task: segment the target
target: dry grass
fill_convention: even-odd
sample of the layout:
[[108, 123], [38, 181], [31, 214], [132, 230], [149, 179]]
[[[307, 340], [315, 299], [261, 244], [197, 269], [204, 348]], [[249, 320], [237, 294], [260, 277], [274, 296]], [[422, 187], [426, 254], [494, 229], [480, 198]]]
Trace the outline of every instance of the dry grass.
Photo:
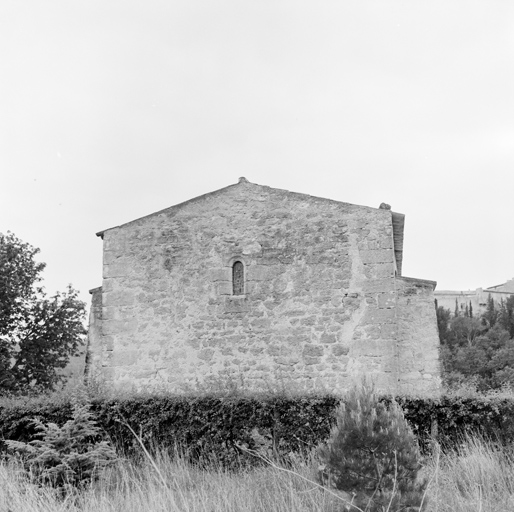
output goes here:
[[514, 454], [510, 449], [498, 448], [477, 438], [468, 438], [460, 447], [451, 453], [439, 456], [435, 455], [424, 470], [431, 475], [432, 481], [429, 489], [430, 503], [429, 511], [440, 512], [514, 512]]
[[[342, 499], [325, 491], [309, 481], [314, 479], [313, 462], [305, 459], [299, 460], [291, 473], [271, 466], [232, 473], [220, 469], [202, 470], [192, 466], [179, 457], [171, 458], [162, 453], [155, 461], [155, 466], [149, 461], [138, 463], [126, 461], [104, 473], [101, 480], [87, 489], [62, 499], [49, 489], [40, 489], [29, 484], [20, 469], [13, 465], [0, 464], [0, 512], [165, 512], [332, 512], [344, 510]], [[497, 449], [477, 439], [469, 439], [457, 451], [444, 455], [436, 455], [427, 461], [424, 471], [431, 479], [427, 497], [429, 512], [512, 512], [514, 508], [514, 458], [511, 453]]]
[[88, 512], [175, 512], [221, 512], [257, 512], [282, 511], [315, 512], [340, 510], [341, 501], [307, 481], [314, 478], [311, 469], [303, 462], [298, 464], [294, 471], [305, 478], [273, 468], [261, 468], [234, 473], [221, 470], [204, 470], [191, 466], [181, 458], [171, 459], [165, 455], [160, 455], [155, 462], [156, 468], [149, 461], [138, 464], [125, 462], [105, 472], [101, 481], [81, 492], [60, 500], [50, 489], [39, 489], [28, 484], [21, 471], [12, 466], [0, 465], [0, 511], [19, 512], [75, 511]]

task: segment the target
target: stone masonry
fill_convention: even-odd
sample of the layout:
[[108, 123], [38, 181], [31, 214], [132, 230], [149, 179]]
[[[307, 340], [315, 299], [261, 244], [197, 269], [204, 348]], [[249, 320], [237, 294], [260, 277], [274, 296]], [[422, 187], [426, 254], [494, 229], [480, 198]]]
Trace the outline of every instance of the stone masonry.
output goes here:
[[[435, 282], [401, 277], [404, 215], [393, 213], [386, 204], [377, 209], [334, 201], [253, 184], [243, 178], [236, 184], [100, 233], [104, 243], [103, 283], [94, 291], [87, 359], [87, 376], [118, 388], [165, 388], [176, 392], [226, 381], [251, 389], [288, 388], [302, 390], [342, 391], [365, 375], [373, 379], [379, 389], [394, 393], [438, 393], [440, 386], [437, 331], [433, 293]], [[242, 274], [242, 290], [234, 286], [234, 264]]]

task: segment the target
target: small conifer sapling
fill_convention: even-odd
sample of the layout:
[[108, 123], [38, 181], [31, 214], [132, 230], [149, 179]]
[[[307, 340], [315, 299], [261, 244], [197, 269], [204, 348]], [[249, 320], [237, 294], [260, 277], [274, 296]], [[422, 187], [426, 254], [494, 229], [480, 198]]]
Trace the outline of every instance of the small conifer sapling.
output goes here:
[[400, 406], [393, 400], [387, 405], [381, 402], [371, 385], [364, 383], [361, 387], [352, 389], [338, 410], [336, 424], [332, 431], [329, 441], [319, 449], [319, 455], [322, 462], [318, 476], [323, 484], [345, 492], [354, 497], [353, 502], [355, 506], [348, 509], [378, 512], [405, 510], [420, 510], [427, 482], [418, 479], [419, 461], [419, 451], [416, 438], [405, 419]]

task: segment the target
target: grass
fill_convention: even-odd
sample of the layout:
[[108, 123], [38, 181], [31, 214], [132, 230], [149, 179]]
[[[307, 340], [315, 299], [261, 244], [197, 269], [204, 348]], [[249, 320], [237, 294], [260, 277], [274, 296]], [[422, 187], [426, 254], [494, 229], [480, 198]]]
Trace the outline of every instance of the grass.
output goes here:
[[[28, 484], [22, 472], [14, 466], [0, 465], [0, 511], [13, 512], [52, 512], [57, 511], [108, 512], [172, 512], [176, 511], [213, 512], [225, 511], [229, 512], [312, 511], [336, 511], [340, 500], [296, 475], [273, 468], [261, 468], [233, 473], [219, 469], [203, 470], [192, 466], [179, 457], [171, 458], [162, 453], [154, 459], [155, 467], [148, 459], [138, 463], [126, 461], [104, 472], [101, 480], [84, 490], [61, 499], [51, 489], [39, 489]], [[309, 467], [300, 461], [294, 471], [310, 480], [313, 476]]]
[[[31, 485], [19, 467], [13, 464], [0, 463], [0, 511], [7, 512], [178, 512], [335, 512], [344, 510], [344, 496], [321, 489], [314, 482], [313, 461], [306, 458], [299, 458], [289, 472], [274, 465], [234, 473], [218, 469], [203, 470], [190, 465], [182, 458], [159, 454], [154, 460], [126, 461], [104, 472], [100, 480], [86, 489], [61, 498], [52, 490]], [[428, 512], [510, 512], [514, 509], [514, 458], [511, 452], [501, 450], [476, 438], [469, 438], [454, 452], [443, 454], [437, 453], [426, 461], [422, 472], [431, 479], [427, 493]]]
[[450, 453], [442, 455], [435, 455], [429, 462], [425, 469], [426, 473], [431, 475], [432, 481], [430, 488], [430, 511], [445, 512], [510, 512], [514, 510], [514, 452], [508, 448], [499, 448], [478, 438], [470, 437], [463, 442], [460, 447]]

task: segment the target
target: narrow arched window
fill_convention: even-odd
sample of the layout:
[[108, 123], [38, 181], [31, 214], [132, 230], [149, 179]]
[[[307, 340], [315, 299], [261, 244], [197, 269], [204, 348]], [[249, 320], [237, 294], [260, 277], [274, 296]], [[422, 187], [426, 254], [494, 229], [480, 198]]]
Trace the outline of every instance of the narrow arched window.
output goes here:
[[233, 295], [244, 295], [244, 267], [243, 262], [237, 261], [233, 263], [232, 273]]

